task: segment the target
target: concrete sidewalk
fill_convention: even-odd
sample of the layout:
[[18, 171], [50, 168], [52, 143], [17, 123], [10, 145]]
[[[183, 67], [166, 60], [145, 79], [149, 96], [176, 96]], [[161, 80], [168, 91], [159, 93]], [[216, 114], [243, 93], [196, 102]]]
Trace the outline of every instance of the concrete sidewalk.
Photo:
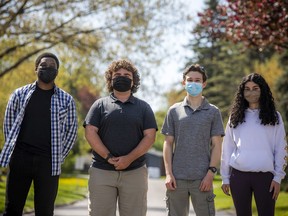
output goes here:
[[[147, 216], [166, 216], [165, 202], [164, 200], [165, 192], [165, 188], [164, 181], [160, 179], [149, 179], [148, 198], [148, 205]], [[55, 212], [55, 216], [86, 216], [88, 215], [87, 206], [87, 199], [85, 199], [70, 206], [66, 206], [60, 207], [55, 209], [54, 214]], [[193, 212], [191, 211], [191, 212], [193, 216]], [[117, 211], [117, 215], [119, 215], [118, 213]]]
[[[148, 207], [147, 216], [167, 216], [164, 198], [166, 189], [165, 190], [164, 180], [162, 179], [151, 179], [150, 177], [148, 187], [149, 185], [148, 192]], [[56, 207], [54, 213], [55, 216], [86, 216], [88, 215], [87, 204], [87, 199], [82, 200], [71, 205]], [[216, 215], [219, 216], [230, 216], [235, 215], [235, 213], [221, 212], [217, 212]], [[196, 216], [195, 212], [191, 208], [189, 216]], [[33, 214], [25, 214], [25, 216], [32, 216], [35, 214], [31, 213]]]

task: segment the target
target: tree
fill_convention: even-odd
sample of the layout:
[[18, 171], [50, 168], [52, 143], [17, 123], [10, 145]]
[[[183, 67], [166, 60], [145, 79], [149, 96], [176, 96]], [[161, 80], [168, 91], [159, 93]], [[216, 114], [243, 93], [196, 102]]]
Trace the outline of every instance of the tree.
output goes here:
[[161, 133], [161, 129], [164, 122], [165, 117], [166, 115], [166, 111], [157, 111], [155, 114], [155, 116], [157, 124], [158, 130], [156, 134], [156, 138], [154, 144], [153, 143], [153, 148], [159, 151], [162, 151], [163, 149], [163, 145], [165, 136], [162, 134]]
[[275, 87], [276, 87], [278, 78], [282, 76], [284, 69], [283, 71], [283, 67], [281, 67], [279, 59], [280, 59], [280, 56], [276, 54], [274, 54], [271, 58], [263, 63], [259, 62], [255, 62], [254, 65], [255, 71], [259, 73], [264, 77], [268, 84], [271, 90], [273, 95], [276, 96]]
[[[279, 61], [281, 68], [284, 72], [280, 77], [276, 77], [274, 73], [274, 79], [277, 80], [275, 88], [277, 91], [278, 98], [281, 98], [280, 105], [280, 110], [284, 115], [284, 120], [288, 125], [288, 111], [287, 107], [288, 101], [288, 92], [285, 86], [288, 86], [288, 67], [287, 63], [288, 55], [288, 0], [227, 0], [227, 5], [218, 5], [217, 10], [206, 9], [203, 13], [199, 13], [201, 20], [201, 25], [209, 29], [210, 36], [215, 39], [224, 39], [238, 44], [242, 43], [249, 48], [255, 48], [259, 51], [259, 55], [262, 60], [261, 64], [266, 62], [263, 58], [269, 58], [275, 54], [270, 48], [274, 48], [274, 51], [280, 51], [281, 56]], [[219, 16], [214, 19], [216, 13], [221, 14], [221, 16]]]
[[[193, 50], [194, 55], [190, 58], [188, 58], [185, 67], [194, 63], [198, 63], [204, 66], [208, 76], [207, 85], [202, 94], [207, 98], [209, 102], [219, 107], [225, 122], [228, 119], [229, 111], [234, 95], [234, 94], [241, 79], [249, 69], [251, 66], [249, 63], [250, 60], [245, 53], [241, 44], [234, 44], [228, 41], [218, 38], [211, 37], [210, 28], [204, 25], [204, 27], [200, 22], [191, 30], [191, 39], [187, 46], [187, 49]], [[205, 7], [212, 11], [216, 11], [213, 14], [213, 19], [216, 21], [221, 14], [217, 13], [218, 1], [216, 0], [206, 1]]]
[[[167, 32], [179, 22], [183, 22], [186, 18], [180, 12], [183, 7], [179, 1], [155, 0], [146, 1], [136, 0], [109, 0], [105, 1], [99, 0], [51, 0], [47, 1], [37, 0], [6, 0], [0, 2], [0, 94], [1, 98], [0, 105], [0, 119], [2, 123], [8, 99], [13, 90], [35, 80], [34, 63], [36, 56], [42, 52], [47, 51], [55, 52], [60, 59], [61, 65], [57, 79], [56, 84], [68, 92], [75, 98], [77, 109], [79, 127], [77, 140], [68, 158], [70, 162], [65, 164], [70, 167], [76, 155], [85, 154], [90, 148], [85, 139], [82, 124], [89, 108], [95, 100], [105, 91], [103, 75], [108, 63], [117, 58], [128, 58], [136, 65], [142, 77], [152, 72], [151, 67], [161, 63], [161, 61], [167, 54], [161, 45]], [[4, 142], [4, 137], [0, 133], [0, 150]]]
[[10, 0], [0, 2], [0, 78], [15, 69], [26, 61], [31, 57], [45, 50], [56, 50], [61, 56], [71, 55], [72, 51], [83, 55], [76, 63], [81, 64], [83, 59], [93, 57], [94, 63], [94, 68], [89, 68], [94, 70], [97, 62], [106, 62], [119, 57], [128, 57], [132, 53], [138, 53], [142, 61], [146, 60], [148, 53], [155, 63], [162, 57], [157, 56], [154, 46], [161, 44], [161, 37], [164, 33], [164, 29], [171, 26], [171, 22], [167, 23], [163, 17], [174, 16], [174, 21], [177, 22], [175, 14], [168, 11], [176, 10], [181, 6], [164, 0], [145, 1], [137, 0], [132, 1], [120, 0], [109, 0], [105, 1], [97, 0], [64, 0], [60, 1], [56, 0], [45, 1], [39, 0], [24, 0], [22, 1]]
[[[250, 63], [252, 71], [248, 71], [253, 73], [255, 69], [262, 70], [262, 73], [266, 78], [273, 89], [278, 89], [275, 95], [279, 99], [282, 116], [287, 129], [288, 111], [288, 93], [287, 89], [288, 83], [288, 69], [287, 65], [288, 53], [288, 4], [288, 0], [227, 0], [227, 5], [219, 5], [213, 8], [209, 7], [202, 13], [198, 13], [201, 19], [200, 24], [203, 28], [208, 30], [208, 38], [215, 40], [224, 40], [235, 43], [237, 47], [244, 45], [246, 48], [246, 55]], [[279, 66], [275, 61], [275, 51], [281, 51]], [[282, 75], [277, 78], [277, 73]], [[211, 0], [209, 2], [219, 2]], [[286, 173], [288, 172], [288, 168], [286, 168]], [[287, 183], [285, 187], [287, 191]]]
[[[288, 21], [287, 16], [288, 4], [288, 0], [254, 0], [256, 1], [248, 0], [227, 0], [225, 5], [219, 5], [217, 0], [211, 0], [206, 3], [211, 5], [205, 9], [203, 13], [199, 13], [200, 19], [199, 26], [206, 30], [205, 38], [214, 41], [225, 41], [234, 43], [238, 48], [239, 52], [239, 56], [245, 54], [246, 61], [241, 63], [239, 62], [242, 69], [245, 64], [246, 66], [246, 72], [254, 72], [262, 67], [256, 65], [255, 61], [264, 68], [269, 69], [268, 67], [265, 67], [266, 61], [271, 61], [268, 59], [272, 58], [277, 51], [281, 51], [281, 55], [279, 61], [279, 67], [285, 72], [277, 77], [274, 72], [272, 77], [276, 80], [282, 80], [281, 85], [288, 85], [285, 73], [288, 73], [285, 69], [287, 66], [288, 51], [287, 53], [288, 43]], [[288, 104], [288, 101], [281, 102], [280, 110], [287, 116], [287, 107], [283, 104]], [[282, 91], [286, 88], [278, 88], [280, 95], [287, 100], [287, 91]], [[230, 65], [235, 68], [237, 62]]]
[[[286, 49], [288, 48], [288, 20], [287, 16], [288, 10], [288, 0], [226, 0], [227, 4], [219, 5], [217, 6], [216, 11], [209, 8], [199, 15], [201, 18], [201, 24], [210, 29], [211, 38], [223, 38], [234, 42], [235, 43], [243, 42], [248, 47], [256, 47], [261, 50], [268, 47], [273, 47], [277, 50]], [[220, 16], [215, 17], [215, 13], [220, 14]]]

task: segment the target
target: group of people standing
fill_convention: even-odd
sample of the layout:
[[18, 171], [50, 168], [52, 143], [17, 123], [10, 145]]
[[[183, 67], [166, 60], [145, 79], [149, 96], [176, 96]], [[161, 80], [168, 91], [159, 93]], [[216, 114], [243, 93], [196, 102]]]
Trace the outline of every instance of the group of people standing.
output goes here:
[[[285, 130], [280, 113], [276, 111], [273, 96], [267, 83], [261, 75], [253, 73], [244, 77], [237, 90], [227, 125], [224, 131], [221, 113], [215, 105], [209, 103], [202, 93], [207, 84], [207, 74], [204, 68], [196, 63], [184, 70], [182, 84], [187, 93], [183, 101], [172, 105], [167, 112], [161, 132], [166, 137], [162, 148], [166, 175], [165, 183], [167, 190], [165, 198], [168, 216], [188, 216], [190, 199], [197, 216], [215, 216], [213, 180], [220, 162], [220, 172], [223, 180], [222, 189], [225, 194], [232, 196], [237, 216], [252, 216], [251, 203], [254, 194], [259, 216], [273, 216], [275, 209], [275, 202], [279, 194], [281, 181], [284, 177], [287, 163], [287, 146]], [[89, 169], [88, 196], [88, 208], [90, 216], [115, 216], [118, 205], [120, 216], [145, 216], [147, 211], [148, 171], [147, 171], [145, 155], [154, 143], [158, 128], [153, 111], [148, 103], [134, 96], [140, 85], [140, 76], [136, 67], [128, 60], [122, 59], [111, 62], [105, 73], [105, 77], [109, 95], [96, 100], [89, 110], [83, 124], [86, 139], [93, 151], [92, 165]], [[54, 81], [58, 73], [59, 61], [53, 53], [43, 53], [36, 59], [35, 68], [37, 79], [34, 83], [15, 90], [9, 99], [5, 114], [4, 123], [5, 144], [0, 155], [0, 165], [8, 168], [5, 209], [4, 216], [18, 216], [22, 215], [28, 192], [33, 181], [34, 189], [35, 216], [52, 216], [56, 197], [61, 166], [76, 140], [78, 126], [75, 102], [69, 94], [56, 86]]]

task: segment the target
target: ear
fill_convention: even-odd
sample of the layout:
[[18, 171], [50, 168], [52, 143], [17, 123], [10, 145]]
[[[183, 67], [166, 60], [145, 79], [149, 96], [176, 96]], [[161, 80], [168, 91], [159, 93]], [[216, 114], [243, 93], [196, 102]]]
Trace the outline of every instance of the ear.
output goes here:
[[202, 85], [203, 90], [206, 86], [207, 84], [207, 81], [205, 81]]
[[186, 81], [184, 80], [181, 82], [184, 87], [186, 85]]

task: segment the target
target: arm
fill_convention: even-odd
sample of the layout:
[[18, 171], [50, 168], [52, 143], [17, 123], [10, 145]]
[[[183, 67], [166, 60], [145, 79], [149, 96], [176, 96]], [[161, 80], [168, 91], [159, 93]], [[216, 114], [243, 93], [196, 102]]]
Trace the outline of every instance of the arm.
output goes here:
[[274, 191], [273, 192], [273, 194], [272, 198], [276, 200], [277, 200], [278, 196], [280, 192], [280, 186], [282, 178], [284, 178], [285, 174], [286, 174], [285, 171], [284, 171], [287, 165], [287, 158], [288, 148], [286, 140], [286, 135], [283, 122], [280, 113], [278, 113], [279, 119], [279, 125], [275, 125], [275, 126], [277, 130], [275, 137], [275, 145], [273, 155], [274, 153], [274, 177], [271, 183], [270, 188], [270, 192]]
[[142, 140], [140, 142], [135, 149], [132, 150], [129, 154], [122, 156], [113, 158], [113, 159], [115, 162], [115, 164], [114, 165], [116, 170], [122, 170], [126, 168], [135, 160], [146, 153], [151, 147], [153, 144], [155, 140], [156, 134], [156, 129], [154, 128], [150, 128], [152, 129], [147, 129], [143, 131], [144, 136]]
[[[211, 157], [209, 166], [213, 167], [217, 167], [220, 161], [221, 153], [221, 149], [222, 137], [220, 136], [213, 136], [212, 139], [211, 153]], [[211, 170], [208, 170], [206, 175], [202, 181], [200, 185], [200, 191], [209, 191], [211, 190], [213, 186], [213, 182], [214, 174]]]
[[276, 127], [276, 133], [274, 143], [274, 153], [273, 151], [274, 159], [274, 177], [273, 179], [274, 181], [279, 183], [280, 184], [285, 175], [286, 174], [284, 170], [287, 165], [287, 154], [288, 152], [286, 139], [286, 135], [283, 122], [281, 117], [279, 113], [279, 124], [274, 126]]
[[17, 96], [15, 92], [11, 95], [11, 96], [8, 102], [5, 112], [3, 128], [5, 139], [7, 142], [8, 136], [9, 134], [15, 121], [18, 114], [20, 110], [18, 97]]
[[[17, 131], [16, 129], [20, 127], [21, 122], [22, 118], [20, 119], [18, 116], [18, 120], [17, 117], [21, 109], [20, 107], [18, 98], [14, 92], [10, 97], [5, 111], [5, 115], [3, 121], [4, 142], [4, 145], [0, 153], [0, 162], [1, 166], [6, 167], [8, 166], [10, 159], [10, 157], [13, 151], [16, 142], [15, 138]], [[24, 112], [24, 108], [22, 108], [22, 115]], [[17, 118], [18, 122], [16, 124], [16, 120]], [[13, 129], [13, 125], [17, 127], [14, 127]], [[15, 125], [17, 124], [18, 126]]]
[[67, 116], [65, 120], [66, 121], [65, 126], [65, 140], [63, 148], [63, 159], [65, 159], [72, 148], [76, 140], [77, 136], [78, 122], [77, 117], [76, 108], [74, 100], [71, 100], [70, 106], [68, 108]]
[[226, 126], [226, 128], [224, 140], [222, 145], [222, 149], [221, 162], [220, 171], [222, 179], [222, 190], [226, 195], [230, 196], [230, 172], [231, 168], [229, 164], [230, 159], [233, 152], [236, 147], [233, 137], [232, 133], [232, 129], [229, 126], [229, 121]]
[[[102, 157], [105, 158], [106, 158], [109, 152], [109, 151], [105, 146], [100, 138], [98, 134], [98, 128], [92, 125], [86, 125], [85, 128], [85, 135], [86, 139], [93, 150]], [[109, 162], [111, 161], [109, 158]]]
[[[212, 167], [216, 167], [218, 166], [220, 162], [221, 152], [222, 140], [222, 136], [213, 136], [212, 139], [211, 154], [210, 165], [208, 166]], [[207, 172], [211, 172], [210, 170]]]
[[173, 150], [174, 136], [172, 136], [166, 135], [165, 138], [163, 146], [163, 155], [164, 163], [166, 174], [166, 179], [165, 184], [167, 189], [170, 190], [175, 190], [176, 188], [177, 187], [175, 178], [173, 174], [172, 167], [172, 160]]

